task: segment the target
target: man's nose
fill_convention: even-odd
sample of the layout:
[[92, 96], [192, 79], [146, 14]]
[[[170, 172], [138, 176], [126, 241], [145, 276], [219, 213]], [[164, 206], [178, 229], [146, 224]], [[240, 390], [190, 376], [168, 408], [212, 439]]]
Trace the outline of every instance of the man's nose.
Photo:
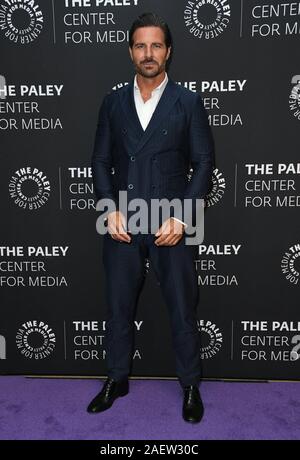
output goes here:
[[152, 58], [152, 51], [151, 47], [147, 47], [145, 50], [145, 56], [147, 59]]

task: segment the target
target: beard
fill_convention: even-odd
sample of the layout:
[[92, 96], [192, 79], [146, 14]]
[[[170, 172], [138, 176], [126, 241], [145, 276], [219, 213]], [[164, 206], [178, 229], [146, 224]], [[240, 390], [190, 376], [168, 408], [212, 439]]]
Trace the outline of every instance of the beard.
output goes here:
[[150, 63], [154, 64], [152, 66], [147, 68], [145, 65], [148, 62], [141, 63], [140, 64], [136, 63], [135, 64], [135, 69], [137, 73], [146, 78], [153, 78], [162, 73], [165, 69], [165, 62], [160, 65], [155, 61], [147, 61]]

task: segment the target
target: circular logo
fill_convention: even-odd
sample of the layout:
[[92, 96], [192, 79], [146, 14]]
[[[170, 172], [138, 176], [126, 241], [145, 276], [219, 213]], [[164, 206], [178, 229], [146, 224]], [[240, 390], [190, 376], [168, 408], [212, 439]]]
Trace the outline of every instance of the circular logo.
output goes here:
[[4, 31], [4, 36], [11, 41], [15, 43], [26, 44], [30, 43], [38, 37], [42, 30], [44, 21], [42, 12], [38, 4], [36, 4], [35, 0], [5, 0], [5, 2], [0, 4], [0, 30]]
[[34, 320], [24, 323], [19, 329], [16, 336], [16, 341], [17, 347], [22, 355], [27, 358], [32, 359], [43, 359], [47, 357], [52, 353], [55, 348], [56, 343], [56, 339], [55, 335], [53, 331], [48, 325], [41, 321]]
[[194, 37], [199, 38], [209, 39], [218, 37], [227, 27], [230, 21], [231, 12], [228, 0], [199, 0], [195, 2], [188, 2], [184, 11], [184, 21], [189, 31]]
[[214, 205], [218, 203], [222, 198], [225, 192], [226, 186], [226, 182], [224, 177], [222, 173], [216, 168], [213, 172], [212, 179], [212, 185], [211, 190], [207, 195], [205, 199], [205, 203], [206, 207], [209, 207]]
[[26, 167], [16, 171], [10, 180], [9, 185], [9, 193], [15, 204], [24, 209], [34, 210], [38, 209], [46, 203], [50, 195], [50, 184], [43, 172], [36, 168]]
[[292, 77], [292, 82], [294, 85], [289, 96], [289, 106], [292, 113], [294, 117], [300, 120], [300, 75]]
[[290, 247], [286, 253], [284, 255], [281, 261], [281, 268], [282, 272], [285, 276], [286, 279], [292, 284], [297, 285], [299, 281], [299, 269], [295, 268], [295, 262], [298, 261], [299, 263], [300, 253], [300, 244], [295, 244], [294, 246]]
[[201, 334], [201, 346], [200, 351], [201, 359], [208, 359], [214, 357], [218, 353], [222, 346], [223, 342], [223, 338], [222, 334], [217, 326], [210, 321], [199, 320], [198, 323], [198, 329]]

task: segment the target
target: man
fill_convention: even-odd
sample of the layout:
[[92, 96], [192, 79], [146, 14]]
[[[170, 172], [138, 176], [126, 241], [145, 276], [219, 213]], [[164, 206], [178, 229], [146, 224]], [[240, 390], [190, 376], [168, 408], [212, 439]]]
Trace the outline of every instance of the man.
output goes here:
[[[169, 28], [162, 18], [152, 13], [144, 13], [132, 25], [129, 35], [129, 52], [136, 71], [134, 79], [127, 85], [106, 95], [100, 108], [92, 161], [92, 172], [96, 199], [110, 199], [116, 204], [116, 209], [107, 214], [107, 232], [103, 239], [103, 260], [106, 278], [106, 299], [108, 310], [106, 325], [106, 362], [108, 376], [101, 391], [90, 403], [87, 410], [92, 413], [103, 411], [111, 407], [115, 399], [128, 393], [128, 377], [132, 360], [134, 309], [143, 279], [145, 258], [149, 258], [159, 281], [170, 314], [172, 335], [175, 352], [176, 370], [183, 392], [182, 417], [189, 422], [200, 422], [204, 411], [198, 386], [201, 377], [199, 333], [196, 320], [198, 289], [193, 249], [185, 243], [186, 226], [192, 224], [193, 218], [188, 222], [171, 214], [159, 227], [155, 233], [135, 232], [135, 228], [128, 228], [126, 217], [120, 209], [117, 194], [123, 190], [128, 192], [128, 200], [139, 198], [150, 204], [153, 199], [170, 198], [191, 199], [204, 198], [209, 189], [213, 165], [213, 154], [212, 139], [206, 113], [200, 96], [178, 85], [167, 75], [166, 66], [171, 54], [172, 44]], [[192, 180], [188, 181], [187, 175], [192, 166], [193, 170]]]

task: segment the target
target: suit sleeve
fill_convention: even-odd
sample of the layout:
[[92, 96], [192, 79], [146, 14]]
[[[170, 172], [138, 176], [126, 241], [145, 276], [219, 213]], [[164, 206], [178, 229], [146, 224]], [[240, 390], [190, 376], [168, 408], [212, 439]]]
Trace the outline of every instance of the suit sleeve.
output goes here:
[[192, 215], [184, 210], [184, 201], [182, 207], [184, 221], [189, 225], [196, 226], [196, 221], [195, 217], [197, 210], [196, 203], [196, 199], [204, 198], [210, 190], [214, 161], [214, 148], [212, 135], [206, 111], [203, 104], [200, 94], [197, 95], [193, 108], [188, 128], [188, 136], [190, 163], [193, 170], [192, 178], [187, 184], [184, 195], [184, 199], [192, 199]]
[[112, 176], [112, 157], [113, 143], [109, 117], [108, 108], [108, 94], [104, 98], [99, 110], [98, 118], [91, 164], [94, 190], [97, 200], [105, 198], [113, 200], [117, 210], [117, 200], [113, 189]]
[[214, 159], [213, 155], [214, 151], [212, 135], [208, 120], [207, 114], [203, 104], [201, 96], [198, 93], [192, 114], [189, 126], [189, 132], [188, 134], [189, 140], [190, 160], [193, 171], [192, 177], [186, 188], [184, 198], [205, 198], [210, 189]]

